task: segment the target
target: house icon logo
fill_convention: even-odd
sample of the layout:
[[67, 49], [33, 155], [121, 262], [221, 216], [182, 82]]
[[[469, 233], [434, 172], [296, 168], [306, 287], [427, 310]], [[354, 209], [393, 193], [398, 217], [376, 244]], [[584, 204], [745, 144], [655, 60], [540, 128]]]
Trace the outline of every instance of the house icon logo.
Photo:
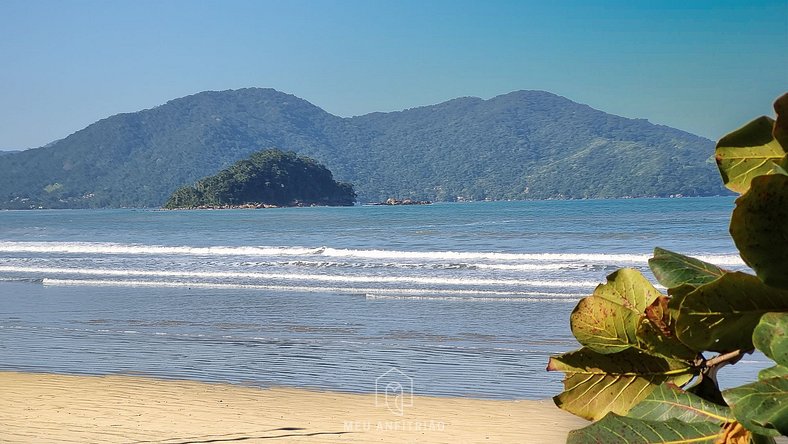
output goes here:
[[385, 407], [392, 413], [399, 416], [403, 415], [406, 408], [413, 406], [413, 379], [396, 367], [393, 367], [375, 379], [375, 403], [376, 407]]

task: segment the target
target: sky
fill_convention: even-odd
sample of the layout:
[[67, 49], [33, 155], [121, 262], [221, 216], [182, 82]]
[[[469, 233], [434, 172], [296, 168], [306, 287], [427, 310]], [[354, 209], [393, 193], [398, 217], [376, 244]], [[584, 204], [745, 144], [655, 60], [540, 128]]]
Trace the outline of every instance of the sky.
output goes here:
[[379, 111], [393, 111], [433, 104], [463, 96], [489, 98], [517, 90], [546, 90], [610, 113], [667, 125], [715, 140], [759, 115], [773, 115], [772, 102], [788, 89], [788, 0], [773, 1], [683, 0], [578, 1], [480, 0], [281, 0], [111, 0], [0, 0], [0, 149], [21, 149], [45, 145], [111, 115], [154, 107], [172, 99], [207, 90], [268, 87], [299, 96], [333, 114], [345, 117]]

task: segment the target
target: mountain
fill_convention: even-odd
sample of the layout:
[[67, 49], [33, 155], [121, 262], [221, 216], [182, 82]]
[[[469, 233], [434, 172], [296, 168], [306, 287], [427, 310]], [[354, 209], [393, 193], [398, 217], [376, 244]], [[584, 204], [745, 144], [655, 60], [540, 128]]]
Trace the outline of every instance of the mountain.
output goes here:
[[280, 150], [272, 149], [253, 153], [249, 158], [240, 161], [214, 175], [200, 180], [193, 186], [185, 186], [176, 190], [163, 207], [169, 209], [207, 207], [211, 208], [249, 206], [255, 207], [268, 206], [353, 206], [356, 196], [351, 184], [335, 182], [331, 172], [313, 159], [290, 152], [285, 153]]
[[8, 155], [11, 154], [21, 152], [18, 150], [0, 150], [0, 156]]
[[473, 199], [596, 198], [632, 196], [711, 195], [724, 194], [712, 159], [713, 142], [675, 129], [612, 115], [543, 91], [518, 91], [489, 99], [461, 98], [435, 105], [388, 113], [376, 113], [350, 118], [337, 117], [300, 98], [270, 89], [248, 89], [204, 92], [170, 101], [156, 108], [108, 117], [48, 146], [0, 157], [0, 208], [55, 207], [159, 207], [175, 189], [221, 170], [259, 150], [275, 147], [311, 157], [326, 165], [338, 180], [353, 183], [361, 202], [382, 201], [389, 197], [442, 201]]

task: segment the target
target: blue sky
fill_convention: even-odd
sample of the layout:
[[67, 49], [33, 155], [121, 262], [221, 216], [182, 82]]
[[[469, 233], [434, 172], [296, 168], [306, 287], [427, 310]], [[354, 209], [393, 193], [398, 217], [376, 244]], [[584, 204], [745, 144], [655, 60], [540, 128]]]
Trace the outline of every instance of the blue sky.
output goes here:
[[347, 116], [427, 105], [462, 96], [490, 97], [521, 89], [547, 90], [607, 112], [672, 126], [714, 139], [760, 114], [772, 114], [771, 102], [788, 88], [788, 1], [603, 1], [323, 0], [245, 1], [223, 0], [114, 1], [64, 0], [56, 1], [0, 0], [0, 149], [36, 147], [71, 134], [97, 120], [121, 112], [133, 112], [201, 91], [255, 87], [270, 87], [299, 96], [336, 115]]

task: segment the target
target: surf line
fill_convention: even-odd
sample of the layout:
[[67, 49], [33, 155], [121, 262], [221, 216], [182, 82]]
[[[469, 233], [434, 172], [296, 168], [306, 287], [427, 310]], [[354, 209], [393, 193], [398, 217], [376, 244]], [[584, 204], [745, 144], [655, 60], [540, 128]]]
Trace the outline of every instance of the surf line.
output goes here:
[[288, 280], [330, 282], [375, 283], [406, 283], [436, 285], [473, 286], [486, 286], [493, 285], [562, 288], [587, 288], [596, 286], [600, 282], [594, 281], [561, 281], [539, 280], [505, 279], [448, 278], [403, 276], [354, 276], [311, 274], [277, 273], [192, 271], [133, 270], [91, 269], [5, 266], [0, 266], [0, 272], [70, 275], [101, 276], [130, 277], [170, 277], [193, 278], [230, 278], [272, 280]]
[[[611, 262], [644, 263], [652, 256], [648, 254], [605, 253], [521, 253], [462, 251], [418, 251], [346, 249], [326, 247], [246, 246], [173, 246], [133, 244], [78, 242], [20, 242], [6, 241], [0, 243], [0, 252], [41, 253], [101, 254], [156, 255], [182, 255], [205, 256], [219, 255], [228, 256], [296, 256], [351, 257], [373, 259], [405, 259], [450, 260], [476, 259], [485, 260], [545, 262], [554, 261]], [[722, 265], [741, 264], [741, 259], [735, 254], [715, 254], [695, 253], [694, 255]]]
[[375, 293], [396, 294], [427, 295], [443, 294], [460, 295], [486, 295], [503, 296], [510, 295], [550, 297], [555, 298], [562, 297], [575, 299], [587, 295], [584, 293], [580, 294], [515, 291], [475, 290], [429, 289], [397, 288], [370, 288], [348, 287], [300, 286], [267, 285], [259, 284], [238, 284], [195, 282], [151, 281], [117, 280], [67, 279], [56, 279], [46, 278], [41, 281], [44, 286], [67, 286], [140, 287], [169, 288], [235, 289], [272, 290], [286, 292], [347, 293], [364, 296]]

